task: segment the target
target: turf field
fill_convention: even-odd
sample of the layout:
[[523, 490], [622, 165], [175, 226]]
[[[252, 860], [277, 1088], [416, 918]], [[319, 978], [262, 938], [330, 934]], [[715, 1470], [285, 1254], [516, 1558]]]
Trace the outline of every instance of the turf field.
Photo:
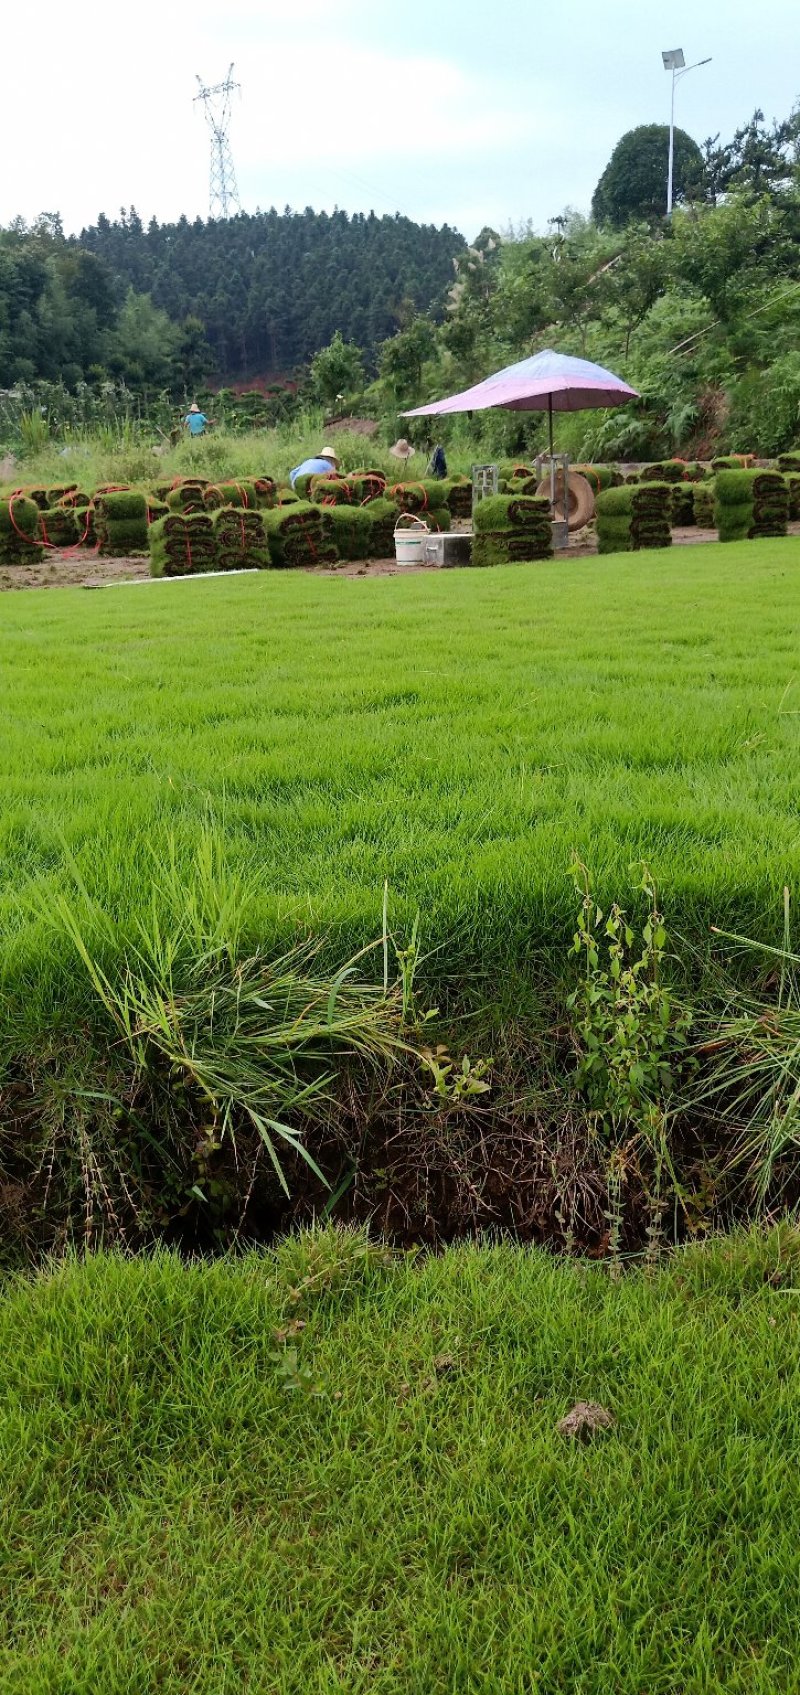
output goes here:
[[521, 973], [550, 972], [571, 935], [574, 894], [567, 869], [574, 851], [584, 857], [604, 898], [629, 896], [631, 862], [645, 857], [657, 879], [671, 930], [699, 942], [712, 922], [774, 937], [780, 932], [781, 890], [800, 870], [800, 540], [788, 539], [478, 572], [462, 571], [365, 581], [291, 574], [5, 597], [3, 607], [0, 902], [6, 994], [34, 1023], [66, 1010], [74, 990], [66, 945], [47, 928], [53, 896], [79, 882], [130, 933], [167, 860], [188, 884], [198, 836], [210, 826], [223, 842], [228, 871], [250, 880], [246, 929], [270, 942], [307, 929], [327, 937], [338, 959], [380, 934], [384, 882], [388, 880], [391, 922], [402, 936], [419, 910], [431, 978], [484, 997], [518, 994]]
[[[800, 1535], [800, 1349], [796, 1238], [735, 1238], [683, 1253], [657, 1272], [611, 1281], [606, 1270], [507, 1247], [450, 1250], [438, 1259], [393, 1263], [355, 1238], [295, 1238], [272, 1257], [189, 1265], [173, 1259], [89, 1259], [7, 1287], [0, 1304], [0, 1491], [4, 1532], [0, 1549], [0, 1682], [9, 1695], [162, 1691], [162, 1695], [464, 1695], [534, 1691], [613, 1695], [788, 1695], [797, 1688], [797, 1548]], [[584, 1447], [555, 1429], [578, 1398], [599, 1402], [615, 1423]]]

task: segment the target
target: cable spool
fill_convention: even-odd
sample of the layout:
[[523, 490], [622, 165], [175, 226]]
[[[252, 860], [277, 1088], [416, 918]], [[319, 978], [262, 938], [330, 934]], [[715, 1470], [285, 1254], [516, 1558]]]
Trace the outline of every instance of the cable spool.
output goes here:
[[[570, 473], [568, 482], [569, 494], [569, 510], [565, 516], [564, 506], [564, 473], [560, 470], [556, 473], [555, 484], [555, 498], [552, 514], [554, 521], [564, 522], [565, 517], [570, 532], [581, 529], [595, 516], [595, 495], [587, 478], [579, 474]], [[537, 488], [537, 494], [549, 499], [551, 492], [551, 482], [549, 475], [542, 479]]]

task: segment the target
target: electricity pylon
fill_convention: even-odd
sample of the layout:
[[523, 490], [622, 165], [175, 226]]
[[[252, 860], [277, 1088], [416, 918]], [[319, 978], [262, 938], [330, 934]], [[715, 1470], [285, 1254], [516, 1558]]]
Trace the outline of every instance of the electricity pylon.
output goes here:
[[233, 80], [233, 65], [231, 63], [227, 78], [217, 85], [208, 87], [197, 77], [200, 92], [194, 100], [203, 102], [211, 135], [209, 217], [227, 218], [241, 210], [229, 136], [232, 92], [241, 86]]

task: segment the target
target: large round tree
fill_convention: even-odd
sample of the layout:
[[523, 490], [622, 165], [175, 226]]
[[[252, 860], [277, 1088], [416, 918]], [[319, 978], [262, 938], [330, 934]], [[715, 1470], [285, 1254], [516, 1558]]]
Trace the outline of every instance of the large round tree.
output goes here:
[[[597, 185], [592, 201], [592, 211], [596, 222], [620, 228], [633, 219], [653, 220], [666, 215], [669, 136], [668, 125], [642, 125], [621, 136]], [[704, 169], [702, 152], [695, 142], [684, 130], [675, 128], [674, 136], [673, 198], [676, 202], [701, 189]]]

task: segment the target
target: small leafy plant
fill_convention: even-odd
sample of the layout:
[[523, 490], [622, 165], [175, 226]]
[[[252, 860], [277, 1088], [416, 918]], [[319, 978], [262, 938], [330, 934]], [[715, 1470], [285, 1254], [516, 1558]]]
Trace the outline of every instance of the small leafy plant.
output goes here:
[[638, 934], [617, 902], [605, 913], [595, 901], [587, 868], [576, 859], [571, 868], [580, 902], [572, 951], [585, 960], [582, 981], [568, 999], [578, 1046], [577, 1083], [610, 1140], [616, 1142], [632, 1130], [648, 1133], [649, 1139], [675, 1086], [692, 1017], [676, 1001], [662, 974], [667, 935], [658, 907], [655, 884], [646, 866], [638, 867], [637, 891], [647, 896], [648, 915]]

